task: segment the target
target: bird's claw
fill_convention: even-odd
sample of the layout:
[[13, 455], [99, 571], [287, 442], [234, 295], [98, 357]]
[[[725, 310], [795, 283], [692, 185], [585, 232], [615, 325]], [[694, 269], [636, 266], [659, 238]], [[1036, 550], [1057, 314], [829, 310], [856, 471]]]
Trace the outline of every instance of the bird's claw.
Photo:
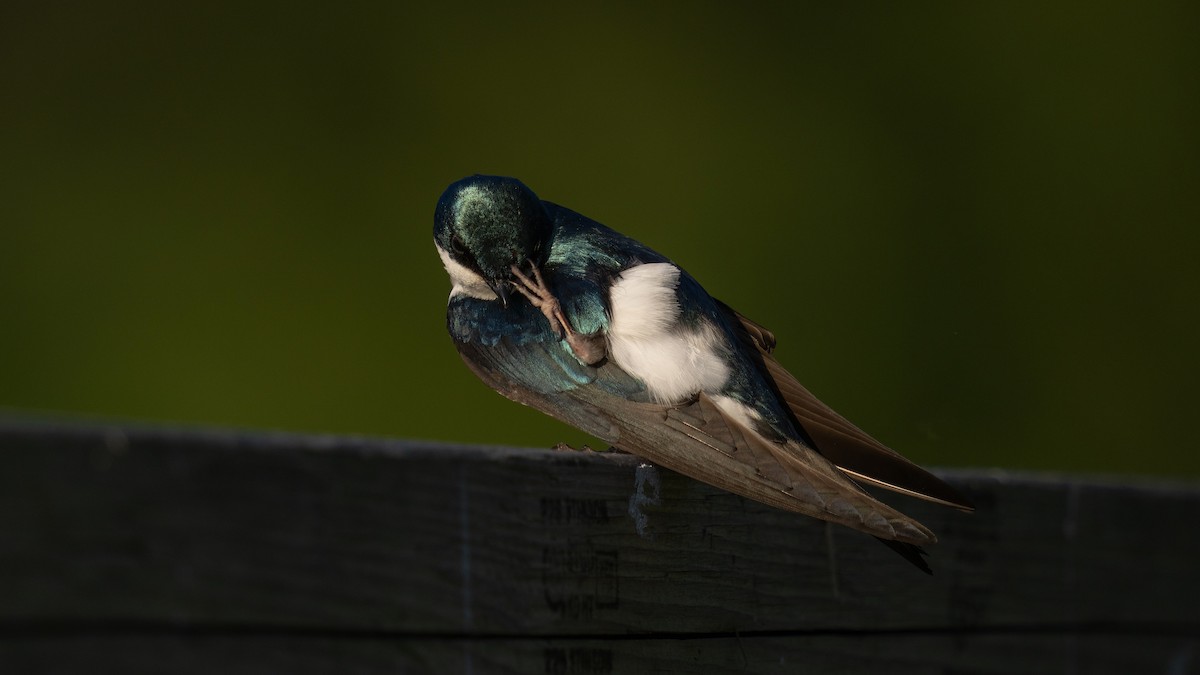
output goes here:
[[560, 303], [547, 286], [539, 268], [533, 261], [527, 261], [531, 269], [531, 275], [527, 275], [515, 264], [510, 267], [515, 279], [512, 283], [515, 289], [530, 301], [532, 305], [540, 310], [546, 317], [550, 328], [560, 339], [566, 341], [580, 361], [589, 365], [599, 364], [607, 355], [607, 348], [603, 334], [584, 335], [575, 331], [562, 310]]
[[511, 283], [516, 290], [529, 300], [531, 304], [545, 315], [550, 325], [551, 330], [559, 335], [560, 339], [567, 339], [570, 331], [569, 326], [557, 300], [548, 288], [536, 264], [529, 261], [533, 277], [524, 273], [518, 265], [512, 265], [511, 270], [516, 280]]
[[551, 449], [558, 451], [585, 452], [596, 452], [587, 444], [582, 445], [577, 449], [570, 445], [564, 442], [559, 442]]

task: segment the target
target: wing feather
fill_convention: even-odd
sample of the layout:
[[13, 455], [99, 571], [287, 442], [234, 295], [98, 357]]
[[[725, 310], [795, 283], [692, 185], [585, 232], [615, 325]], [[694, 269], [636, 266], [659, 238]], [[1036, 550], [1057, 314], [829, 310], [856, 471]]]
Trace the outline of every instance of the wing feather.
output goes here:
[[812, 441], [818, 451], [838, 467], [858, 480], [894, 491], [967, 511], [974, 510], [973, 505], [955, 489], [873, 438], [819, 400], [776, 360], [772, 353], [776, 343], [774, 335], [768, 330], [720, 302], [727, 312], [738, 320], [745, 332], [743, 338], [757, 349], [767, 375], [771, 378], [802, 430]]
[[927, 528], [870, 496], [823, 457], [793, 440], [780, 443], [765, 438], [726, 414], [703, 392], [692, 401], [681, 405], [639, 403], [608, 396], [588, 386], [565, 394], [581, 403], [605, 411], [619, 431], [617, 445], [656, 464], [729, 491], [786, 510], [841, 524], [886, 539], [918, 545], [932, 543], [937, 540]]

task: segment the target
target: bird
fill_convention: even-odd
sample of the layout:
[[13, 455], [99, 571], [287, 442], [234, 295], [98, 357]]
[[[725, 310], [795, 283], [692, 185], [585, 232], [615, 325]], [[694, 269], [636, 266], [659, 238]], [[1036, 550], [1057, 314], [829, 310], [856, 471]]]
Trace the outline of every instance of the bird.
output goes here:
[[974, 508], [960, 492], [868, 435], [815, 397], [775, 359], [776, 335], [713, 297], [686, 271], [650, 247], [565, 207], [543, 200], [516, 178], [476, 174], [451, 183], [438, 200], [434, 217], [434, 244], [452, 284], [447, 307], [447, 329], [463, 361], [478, 378], [505, 397], [538, 410], [650, 462], [749, 499], [857, 530], [876, 537], [924, 572], [931, 573], [924, 547], [938, 541], [930, 529], [872, 496], [862, 486], [872, 485], [968, 512]]

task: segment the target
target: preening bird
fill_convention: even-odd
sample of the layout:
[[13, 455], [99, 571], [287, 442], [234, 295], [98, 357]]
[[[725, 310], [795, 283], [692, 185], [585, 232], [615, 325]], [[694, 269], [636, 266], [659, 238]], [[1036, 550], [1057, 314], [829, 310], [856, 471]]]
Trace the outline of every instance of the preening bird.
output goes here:
[[559, 205], [543, 200], [514, 178], [475, 175], [450, 184], [436, 205], [434, 241], [452, 283], [446, 325], [463, 360], [481, 380], [508, 398], [530, 406], [656, 464], [756, 501], [849, 527], [875, 536], [927, 572], [920, 546], [937, 541], [930, 529], [869, 495], [860, 484], [871, 484], [966, 511], [973, 506], [955, 489], [873, 439], [813, 396], [774, 359], [775, 335], [709, 295], [687, 272], [647, 246]]

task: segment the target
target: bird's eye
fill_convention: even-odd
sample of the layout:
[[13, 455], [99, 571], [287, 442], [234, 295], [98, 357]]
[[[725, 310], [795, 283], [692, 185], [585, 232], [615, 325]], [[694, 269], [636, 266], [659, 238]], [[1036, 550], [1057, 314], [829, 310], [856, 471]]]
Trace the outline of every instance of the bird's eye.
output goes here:
[[453, 252], [460, 255], [466, 253], [466, 248], [464, 242], [458, 234], [453, 234], [450, 244]]

